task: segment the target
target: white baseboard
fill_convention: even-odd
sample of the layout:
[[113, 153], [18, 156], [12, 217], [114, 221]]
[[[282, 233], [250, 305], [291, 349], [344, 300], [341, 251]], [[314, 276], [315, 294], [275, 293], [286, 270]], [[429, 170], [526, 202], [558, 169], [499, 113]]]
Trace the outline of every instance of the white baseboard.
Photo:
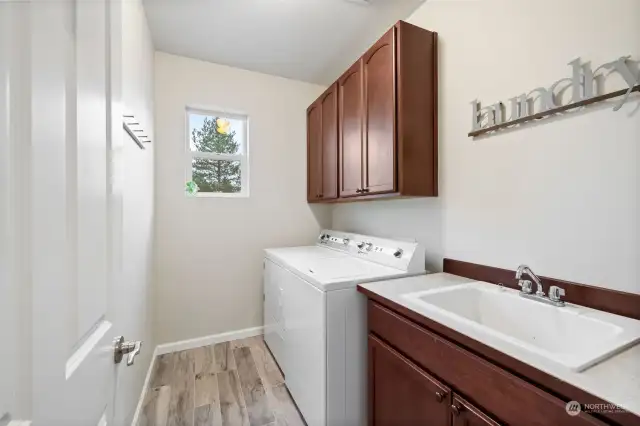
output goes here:
[[260, 327], [249, 328], [241, 330], [233, 331], [186, 340], [158, 345], [156, 349], [156, 355], [158, 355], [206, 346], [218, 343], [230, 341], [259, 335], [263, 334], [264, 327], [260, 326]]
[[143, 403], [146, 397], [148, 391], [152, 373], [156, 362], [157, 354], [157, 346], [152, 355], [152, 357], [146, 376], [143, 387], [132, 421], [131, 426], [137, 426], [142, 408]]

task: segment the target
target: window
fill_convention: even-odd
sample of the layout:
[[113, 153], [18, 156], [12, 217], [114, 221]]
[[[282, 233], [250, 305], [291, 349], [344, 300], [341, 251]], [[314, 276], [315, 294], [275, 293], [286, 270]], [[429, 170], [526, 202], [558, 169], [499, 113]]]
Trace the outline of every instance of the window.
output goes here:
[[243, 197], [249, 196], [248, 179], [248, 164], [247, 117], [242, 115], [187, 109], [187, 143], [188, 159], [187, 180], [195, 182], [199, 187], [198, 196]]

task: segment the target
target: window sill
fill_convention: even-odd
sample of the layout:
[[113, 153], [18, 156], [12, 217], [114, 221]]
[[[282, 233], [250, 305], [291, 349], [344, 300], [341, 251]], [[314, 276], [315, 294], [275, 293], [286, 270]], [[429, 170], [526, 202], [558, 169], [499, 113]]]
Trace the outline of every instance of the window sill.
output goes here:
[[184, 194], [188, 198], [249, 198], [249, 192], [241, 192], [239, 193], [197, 193], [196, 195], [192, 195]]

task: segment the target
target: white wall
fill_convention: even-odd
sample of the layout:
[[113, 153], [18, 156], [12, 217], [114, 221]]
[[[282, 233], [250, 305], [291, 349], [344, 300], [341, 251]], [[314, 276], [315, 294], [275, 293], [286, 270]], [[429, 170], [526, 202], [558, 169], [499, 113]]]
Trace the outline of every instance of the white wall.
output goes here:
[[640, 294], [638, 204], [640, 120], [639, 102], [628, 103], [621, 111], [595, 107], [571, 117], [539, 123], [474, 141], [466, 135], [471, 129], [471, 101], [477, 98], [487, 105], [570, 76], [569, 61], [579, 56], [596, 66], [626, 54], [640, 60], [640, 2], [632, 0], [509, 1], [505, 0], [459, 1], [427, 1], [407, 21], [439, 33], [440, 67], [440, 199], [374, 202], [336, 207], [333, 215], [334, 227], [372, 233], [417, 236], [432, 248], [427, 258], [430, 265], [446, 257], [512, 269], [525, 262], [541, 274]]
[[[306, 108], [324, 89], [318, 86], [156, 52], [155, 110], [156, 128], [156, 301], [155, 329], [158, 344], [262, 325], [262, 249], [270, 247], [311, 244], [322, 226], [330, 223], [331, 217], [327, 206], [309, 206], [306, 201]], [[241, 112], [249, 115], [250, 175], [250, 198], [191, 198], [185, 196], [185, 106], [192, 106]]]
[[[144, 145], [146, 150], [141, 150], [123, 129], [122, 132], [123, 144], [122, 159], [123, 163], [122, 212], [122, 279], [118, 282], [120, 298], [117, 308], [117, 316], [126, 339], [144, 341], [143, 350], [133, 366], [119, 369], [115, 424], [121, 425], [130, 424], [140, 395], [155, 346], [155, 342], [152, 330], [153, 318], [153, 294], [152, 273], [154, 202], [154, 143]], [[154, 141], [153, 93], [154, 69], [154, 49], [141, 0], [122, 1], [122, 98], [125, 109], [135, 114], [150, 138]]]

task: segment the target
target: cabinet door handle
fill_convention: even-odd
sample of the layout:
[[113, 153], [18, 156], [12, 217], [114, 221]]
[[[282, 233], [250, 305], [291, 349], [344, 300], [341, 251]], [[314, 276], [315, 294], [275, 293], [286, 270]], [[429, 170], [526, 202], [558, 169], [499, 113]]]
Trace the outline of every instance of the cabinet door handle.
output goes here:
[[363, 191], [361, 192], [367, 193], [371, 190], [369, 188], [365, 188], [361, 190]]
[[319, 194], [318, 197], [319, 198], [323, 198], [323, 194]]
[[437, 392], [435, 394], [437, 402], [443, 402], [444, 399], [447, 393]]
[[451, 410], [454, 416], [459, 416], [462, 410], [462, 408], [455, 404], [451, 405]]
[[356, 193], [360, 193], [364, 192], [362, 189], [358, 188], [357, 190], [356, 188]]

